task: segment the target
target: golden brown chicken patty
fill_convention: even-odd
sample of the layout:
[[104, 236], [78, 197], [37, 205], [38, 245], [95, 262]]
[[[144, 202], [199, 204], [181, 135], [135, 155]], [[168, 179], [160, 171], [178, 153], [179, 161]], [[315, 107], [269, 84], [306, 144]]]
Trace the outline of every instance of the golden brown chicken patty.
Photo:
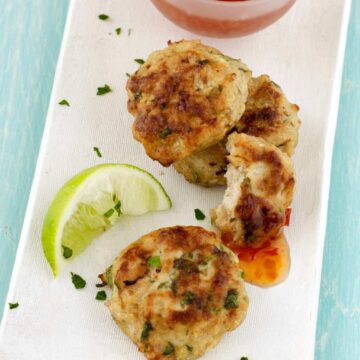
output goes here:
[[153, 52], [142, 66], [129, 79], [127, 83], [128, 101], [128, 110], [136, 118], [133, 127], [133, 136], [142, 143], [148, 155], [155, 160], [166, 166], [219, 142], [236, 123], [245, 110], [245, 103], [248, 93], [248, 81], [252, 75], [249, 69], [240, 61], [226, 56], [216, 49], [202, 44], [200, 41], [188, 41], [185, 40], [173, 43], [169, 42], [169, 46], [163, 50]]
[[291, 204], [295, 183], [293, 166], [290, 158], [276, 147], [266, 142], [262, 139], [244, 134], [233, 133], [229, 136], [227, 145], [229, 165], [226, 173], [227, 187], [222, 204], [212, 211], [212, 219], [214, 223], [222, 232], [222, 238], [227, 244], [246, 245], [270, 236], [275, 236], [284, 225], [285, 221], [285, 210]]
[[278, 147], [284, 152], [290, 156], [292, 156], [298, 141], [298, 132], [301, 122], [298, 116], [299, 107], [295, 104], [290, 103], [279, 86], [271, 80], [269, 76], [262, 75], [256, 78], [252, 78], [249, 82], [249, 93], [246, 105], [246, 109], [236, 126], [238, 132], [262, 138], [268, 142]]
[[[279, 86], [274, 83], [267, 75], [263, 75], [249, 80], [249, 93], [244, 114], [238, 122], [236, 128], [238, 132], [260, 137], [279, 148], [290, 156], [293, 154], [298, 140], [298, 129], [301, 123], [297, 114], [299, 109], [297, 105], [289, 103]], [[213, 186], [226, 184], [225, 171], [220, 171], [226, 169], [226, 158], [227, 153], [225, 148], [226, 140], [200, 152], [194, 154], [174, 164], [175, 169], [185, 177], [187, 181], [204, 186]], [[216, 163], [216, 168], [212, 165]]]
[[123, 250], [112, 266], [113, 293], [108, 305], [114, 319], [127, 336], [135, 343], [147, 359], [156, 360], [166, 359], [189, 360], [196, 359], [218, 343], [225, 332], [233, 330], [244, 321], [248, 305], [248, 301], [237, 258], [229, 249], [222, 245], [216, 234], [200, 227], [186, 226], [175, 226], [156, 230], [144, 236]]

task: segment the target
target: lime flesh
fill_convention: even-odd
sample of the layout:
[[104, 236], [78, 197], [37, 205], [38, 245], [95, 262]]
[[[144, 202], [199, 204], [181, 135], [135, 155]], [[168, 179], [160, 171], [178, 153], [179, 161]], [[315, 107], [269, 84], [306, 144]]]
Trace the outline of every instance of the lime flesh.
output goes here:
[[63, 263], [76, 257], [97, 237], [118, 221], [121, 215], [140, 215], [150, 211], [166, 210], [172, 206], [170, 198], [158, 180], [144, 170], [129, 164], [104, 164], [87, 169], [81, 172], [68, 181], [57, 193], [49, 208], [44, 220], [42, 232], [42, 243], [45, 256], [56, 278]]

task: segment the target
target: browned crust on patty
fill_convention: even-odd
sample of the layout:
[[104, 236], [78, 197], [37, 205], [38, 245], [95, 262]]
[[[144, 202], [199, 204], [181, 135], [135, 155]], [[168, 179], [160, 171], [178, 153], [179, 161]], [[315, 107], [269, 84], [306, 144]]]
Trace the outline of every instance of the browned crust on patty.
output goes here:
[[265, 75], [258, 76], [260, 77], [250, 79], [249, 84], [249, 92], [246, 104], [246, 109], [236, 126], [238, 132], [262, 138], [268, 142], [278, 147], [290, 156], [293, 154], [298, 141], [298, 132], [301, 122], [298, 116], [299, 107], [295, 104], [290, 103], [279, 86], [271, 80], [269, 76]]
[[220, 229], [228, 244], [239, 246], [260, 243], [268, 237], [276, 236], [285, 223], [285, 210], [291, 204], [295, 183], [294, 169], [290, 158], [273, 145], [269, 144], [262, 139], [244, 134], [233, 133], [229, 137], [227, 147], [230, 154], [228, 157], [229, 163], [228, 169], [226, 174], [228, 187], [222, 204], [212, 211], [212, 217], [215, 225]]
[[128, 79], [127, 86], [129, 112], [135, 116], [135, 121], [133, 125], [133, 136], [143, 144], [148, 155], [166, 166], [178, 161], [196, 151], [200, 151], [220, 141], [235, 124], [238, 118], [244, 111], [247, 94], [247, 82], [250, 76], [250, 71], [239, 61], [226, 57], [217, 50], [206, 46], [197, 41], [183, 41], [175, 43], [171, 43], [167, 49], [153, 53], [142, 67]]
[[[223, 246], [216, 234], [199, 227], [185, 226], [176, 226], [160, 229], [145, 235], [122, 252], [113, 265], [112, 271], [115, 282], [113, 297], [109, 302], [109, 307], [115, 320], [124, 332], [133, 340], [148, 359], [196, 359], [219, 341], [223, 333], [234, 329], [243, 321], [247, 307], [247, 297], [239, 272], [238, 259], [230, 250]], [[161, 267], [155, 268], [149, 264], [149, 259], [159, 255]], [[173, 353], [164, 355], [168, 342], [173, 346]], [[188, 346], [193, 349], [190, 354]]]

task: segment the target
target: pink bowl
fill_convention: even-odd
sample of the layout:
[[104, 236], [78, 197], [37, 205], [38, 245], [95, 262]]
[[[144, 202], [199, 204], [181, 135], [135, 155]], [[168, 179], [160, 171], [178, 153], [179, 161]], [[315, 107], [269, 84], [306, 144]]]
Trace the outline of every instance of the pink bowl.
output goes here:
[[213, 0], [151, 0], [160, 12], [173, 22], [183, 28], [198, 34], [214, 37], [232, 37], [243, 36], [260, 30], [268, 26], [277, 20], [289, 10], [296, 0], [255, 0], [239, 1], [229, 0], [225, 1]]

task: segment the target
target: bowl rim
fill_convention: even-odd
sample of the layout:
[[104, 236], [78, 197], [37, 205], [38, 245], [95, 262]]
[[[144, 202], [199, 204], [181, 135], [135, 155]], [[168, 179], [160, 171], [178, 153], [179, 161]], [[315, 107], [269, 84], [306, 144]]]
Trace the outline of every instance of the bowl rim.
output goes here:
[[[229, 1], [209, 0], [194, 0], [192, 1], [209, 5], [209, 3], [211, 3], [215, 6], [222, 7], [230, 7], [228, 8], [235, 7], [248, 7], [257, 6], [261, 4], [273, 2], [275, 0], [259, 0], [239, 1]], [[296, 2], [296, 0], [283, 0], [284, 4], [287, 1], [292, 1]]]

